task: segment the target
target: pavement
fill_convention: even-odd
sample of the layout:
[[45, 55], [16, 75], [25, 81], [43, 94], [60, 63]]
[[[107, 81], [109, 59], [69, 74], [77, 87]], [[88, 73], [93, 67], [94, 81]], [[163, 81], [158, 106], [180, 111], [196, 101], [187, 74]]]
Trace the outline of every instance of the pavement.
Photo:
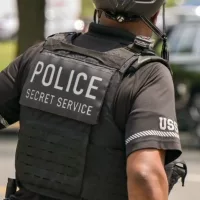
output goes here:
[[[169, 200], [200, 200], [200, 150], [192, 150], [184, 149], [183, 157], [186, 161], [188, 166], [188, 174], [185, 187], [181, 187], [181, 183], [178, 183], [174, 188], [171, 194], [170, 195]], [[8, 177], [14, 178], [15, 176], [14, 165], [14, 158], [16, 146], [17, 138], [16, 136], [4, 136], [0, 135], [0, 200], [3, 199], [5, 191], [5, 187], [6, 183]]]

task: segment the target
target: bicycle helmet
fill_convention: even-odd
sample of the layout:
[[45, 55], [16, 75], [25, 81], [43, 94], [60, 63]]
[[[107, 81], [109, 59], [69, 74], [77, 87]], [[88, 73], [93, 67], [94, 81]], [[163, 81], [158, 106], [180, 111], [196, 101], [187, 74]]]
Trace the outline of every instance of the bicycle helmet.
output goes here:
[[151, 18], [160, 8], [163, 4], [164, 4], [165, 0], [93, 0], [93, 2], [97, 10], [102, 10], [109, 13], [114, 16], [123, 15], [125, 16], [127, 21], [128, 19], [128, 17], [138, 16], [142, 16], [147, 18]]
[[[165, 0], [93, 0], [93, 3], [96, 9], [95, 12], [94, 19], [96, 19], [97, 12], [99, 15], [98, 14], [99, 17], [103, 11], [107, 17], [120, 23], [134, 21], [138, 19], [139, 19], [143, 20], [146, 25], [153, 30], [153, 32], [159, 36], [163, 41], [162, 57], [167, 60], [169, 59], [169, 56], [167, 48], [167, 40], [165, 28]], [[163, 33], [151, 22], [150, 18], [154, 16], [158, 11], [161, 7], [163, 4], [163, 27], [164, 33]]]

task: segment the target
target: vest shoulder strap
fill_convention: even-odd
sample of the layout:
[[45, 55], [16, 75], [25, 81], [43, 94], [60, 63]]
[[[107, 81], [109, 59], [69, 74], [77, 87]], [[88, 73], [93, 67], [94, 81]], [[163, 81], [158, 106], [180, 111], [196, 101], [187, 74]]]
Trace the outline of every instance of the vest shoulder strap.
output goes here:
[[172, 73], [171, 69], [167, 61], [156, 55], [148, 52], [143, 55], [142, 51], [136, 52], [129, 47], [125, 47], [114, 49], [110, 51], [104, 52], [100, 52], [89, 49], [84, 48], [73, 45], [73, 40], [81, 34], [82, 33], [70, 32], [64, 33], [60, 33], [49, 36], [46, 41], [44, 45], [44, 49], [47, 49], [53, 51], [60, 50], [64, 50], [69, 51], [83, 55], [89, 57], [96, 59], [105, 65], [106, 65], [113, 68], [119, 69], [119, 70], [123, 76], [124, 75], [131, 72], [135, 72], [142, 67], [150, 63], [156, 62], [160, 62], [161, 63], [169, 69], [172, 75]]
[[70, 32], [68, 33], [61, 33], [53, 35], [47, 38], [47, 39], [43, 47], [44, 49], [52, 51], [66, 50], [67, 51], [77, 53], [84, 56], [89, 57], [96, 59], [105, 65], [109, 66], [109, 67], [118, 69], [123, 75], [129, 68], [138, 58], [138, 54], [131, 51], [127, 48], [125, 47], [115, 49], [105, 52], [101, 52], [93, 50], [80, 47], [73, 45], [73, 40], [80, 35], [80, 33]]
[[162, 58], [158, 56], [154, 55], [155, 56], [149, 55], [142, 55], [138, 56], [138, 57], [137, 61], [133, 63], [132, 67], [130, 68], [129, 72], [136, 72], [136, 71], [150, 63], [158, 62], [161, 63], [169, 69], [171, 74], [172, 74], [172, 71], [170, 67], [168, 62]]

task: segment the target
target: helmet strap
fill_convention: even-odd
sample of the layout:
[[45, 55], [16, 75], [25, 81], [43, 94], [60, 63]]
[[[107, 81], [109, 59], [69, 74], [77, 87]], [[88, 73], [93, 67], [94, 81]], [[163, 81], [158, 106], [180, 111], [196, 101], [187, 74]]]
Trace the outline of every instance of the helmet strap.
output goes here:
[[165, 16], [165, 10], [166, 0], [163, 5], [163, 10], [162, 14], [163, 20], [163, 36], [162, 34], [163, 43], [161, 55], [163, 58], [169, 61], [169, 53], [167, 43], [166, 27]]
[[98, 10], [96, 9], [95, 8], [94, 15], [93, 19], [95, 23], [99, 24], [100, 23], [100, 19], [103, 11], [102, 10]]
[[156, 35], [162, 39], [163, 43], [161, 54], [162, 58], [168, 61], [169, 61], [169, 53], [167, 45], [167, 37], [166, 32], [165, 17], [165, 2], [163, 5], [163, 32], [161, 32], [161, 30], [154, 25], [150, 20], [145, 17], [141, 16], [140, 17], [143, 21]]
[[97, 22], [97, 11], [98, 13], [97, 9], [95, 9], [93, 19], [96, 24]]

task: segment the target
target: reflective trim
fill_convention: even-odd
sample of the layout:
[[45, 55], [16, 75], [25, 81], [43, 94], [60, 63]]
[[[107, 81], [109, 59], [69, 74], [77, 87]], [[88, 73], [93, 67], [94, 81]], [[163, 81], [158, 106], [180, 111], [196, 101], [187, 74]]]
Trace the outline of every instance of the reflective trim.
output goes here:
[[134, 134], [126, 139], [126, 145], [133, 140], [143, 137], [152, 136], [167, 137], [178, 138], [179, 140], [179, 134], [175, 132], [167, 132], [163, 131], [151, 130], [146, 130], [148, 131], [144, 131]]

